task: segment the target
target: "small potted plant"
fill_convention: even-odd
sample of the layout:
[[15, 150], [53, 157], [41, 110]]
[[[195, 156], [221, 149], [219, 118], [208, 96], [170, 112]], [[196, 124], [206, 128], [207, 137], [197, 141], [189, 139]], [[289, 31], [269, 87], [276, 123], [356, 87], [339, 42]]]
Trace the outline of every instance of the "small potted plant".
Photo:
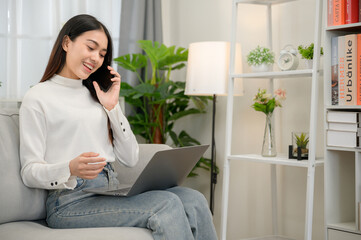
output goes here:
[[251, 67], [253, 72], [261, 72], [270, 71], [271, 67], [274, 62], [274, 54], [269, 48], [257, 46], [256, 48], [251, 51], [250, 52], [247, 56], [247, 61], [248, 63]]
[[290, 150], [292, 151], [291, 155], [293, 156], [291, 157], [299, 160], [304, 159], [308, 159], [308, 148], [309, 138], [308, 133], [304, 132], [293, 132], [292, 135], [292, 146]]
[[[312, 68], [313, 62], [314, 47], [314, 43], [312, 43], [308, 46], [299, 45], [298, 47], [298, 50], [303, 60], [304, 58], [305, 60], [305, 64], [308, 69]], [[321, 46], [320, 53], [322, 57], [323, 54], [323, 49]]]

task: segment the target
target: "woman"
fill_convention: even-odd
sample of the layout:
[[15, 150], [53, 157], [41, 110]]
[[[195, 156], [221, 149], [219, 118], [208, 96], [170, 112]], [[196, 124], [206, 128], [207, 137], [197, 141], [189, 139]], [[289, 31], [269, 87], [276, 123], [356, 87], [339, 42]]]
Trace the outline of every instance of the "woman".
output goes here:
[[163, 191], [151, 191], [127, 198], [97, 195], [81, 191], [88, 188], [101, 187], [118, 183], [110, 162], [119, 161], [130, 168], [138, 162], [138, 144], [126, 118], [119, 107], [118, 100], [121, 79], [119, 74], [110, 66], [112, 59], [112, 42], [108, 31], [104, 25], [90, 15], [79, 15], [70, 19], [61, 30], [56, 41], [43, 77], [39, 83], [30, 89], [24, 97], [20, 111], [20, 150], [22, 167], [21, 174], [24, 182], [28, 187], [48, 189], [47, 208], [47, 222], [50, 227], [57, 228], [112, 227], [123, 226], [151, 228], [154, 239], [217, 239], [212, 220], [212, 218], [203, 195], [191, 189], [177, 187]]

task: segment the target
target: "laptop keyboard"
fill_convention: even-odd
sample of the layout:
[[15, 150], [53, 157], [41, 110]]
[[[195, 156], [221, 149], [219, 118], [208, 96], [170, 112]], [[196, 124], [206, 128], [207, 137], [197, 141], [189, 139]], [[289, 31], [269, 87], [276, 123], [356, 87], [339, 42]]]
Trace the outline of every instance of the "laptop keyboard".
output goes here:
[[113, 190], [109, 190], [106, 192], [111, 193], [112, 193], [116, 195], [124, 196], [127, 195], [127, 194], [131, 188], [130, 187], [128, 188], [119, 189]]

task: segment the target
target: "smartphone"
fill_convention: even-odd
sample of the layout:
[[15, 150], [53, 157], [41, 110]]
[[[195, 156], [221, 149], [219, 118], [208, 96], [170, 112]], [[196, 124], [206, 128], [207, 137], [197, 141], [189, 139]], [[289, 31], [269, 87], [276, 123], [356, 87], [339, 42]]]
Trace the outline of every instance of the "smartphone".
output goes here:
[[107, 92], [112, 85], [114, 83], [110, 80], [115, 76], [111, 74], [109, 69], [105, 66], [103, 65], [95, 72], [88, 77], [88, 79], [84, 80], [83, 81], [83, 85], [84, 85], [89, 89], [92, 96], [95, 100], [98, 100], [97, 96], [93, 83], [93, 81], [96, 81], [99, 85], [102, 91]]

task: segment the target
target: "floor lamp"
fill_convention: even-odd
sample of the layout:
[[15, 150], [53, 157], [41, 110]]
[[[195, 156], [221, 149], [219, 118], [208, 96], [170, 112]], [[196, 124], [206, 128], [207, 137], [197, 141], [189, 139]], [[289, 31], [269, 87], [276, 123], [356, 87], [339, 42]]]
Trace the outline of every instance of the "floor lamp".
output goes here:
[[[216, 164], [215, 128], [216, 100], [216, 95], [226, 95], [227, 93], [229, 72], [230, 50], [230, 42], [198, 42], [189, 44], [188, 60], [185, 93], [186, 95], [209, 96], [213, 96], [212, 128], [211, 162], [210, 187], [210, 209], [213, 215], [214, 205], [214, 194], [215, 186], [217, 181]], [[234, 92], [235, 95], [243, 95], [243, 87], [241, 81], [235, 81]], [[239, 58], [239, 61], [236, 62], [237, 72], [239, 72], [241, 65], [240, 47], [236, 47], [236, 59]]]

